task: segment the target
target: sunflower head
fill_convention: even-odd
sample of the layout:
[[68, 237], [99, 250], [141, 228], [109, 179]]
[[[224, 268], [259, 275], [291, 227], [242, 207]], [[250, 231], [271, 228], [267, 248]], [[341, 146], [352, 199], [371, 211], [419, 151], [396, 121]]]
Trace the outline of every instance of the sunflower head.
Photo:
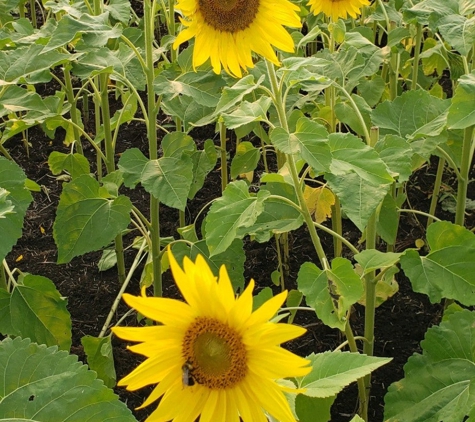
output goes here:
[[186, 302], [165, 298], [147, 297], [144, 290], [140, 297], [124, 294], [124, 300], [143, 315], [160, 323], [154, 326], [142, 327], [114, 327], [113, 332], [121, 338], [139, 343], [128, 347], [132, 351], [144, 355], [147, 359], [118, 383], [132, 391], [151, 384], [158, 384], [142, 406], [147, 406], [161, 397], [159, 405], [147, 421], [194, 420], [200, 416], [200, 421], [229, 422], [266, 422], [266, 412], [282, 422], [295, 422], [284, 394], [284, 388], [275, 381], [287, 377], [305, 376], [310, 370], [307, 360], [297, 356], [282, 348], [280, 344], [302, 335], [306, 331], [301, 327], [269, 321], [285, 300], [287, 293], [283, 292], [269, 300], [254, 312], [252, 293], [254, 284], [252, 280], [242, 294], [236, 298], [225, 267], [220, 268], [219, 277], [215, 277], [203, 257], [199, 255], [194, 263], [186, 257], [182, 269], [173, 256], [169, 251], [170, 264], [175, 281]]
[[345, 19], [349, 17], [356, 18], [361, 12], [361, 8], [370, 4], [369, 0], [309, 0], [308, 4], [310, 7], [313, 14], [316, 15], [322, 12], [336, 22], [340, 18]]
[[294, 42], [283, 26], [299, 28], [302, 24], [296, 12], [300, 9], [288, 0], [178, 0], [176, 8], [181, 11], [183, 17], [181, 21], [184, 27], [177, 37], [173, 45], [175, 49], [188, 40], [195, 38], [193, 54], [193, 66], [197, 67], [210, 59], [214, 71], [219, 74], [222, 67], [228, 73], [236, 77], [242, 77], [242, 71], [253, 67], [252, 52], [256, 53], [266, 58], [275, 64], [279, 64], [274, 47], [287, 52], [294, 52]]

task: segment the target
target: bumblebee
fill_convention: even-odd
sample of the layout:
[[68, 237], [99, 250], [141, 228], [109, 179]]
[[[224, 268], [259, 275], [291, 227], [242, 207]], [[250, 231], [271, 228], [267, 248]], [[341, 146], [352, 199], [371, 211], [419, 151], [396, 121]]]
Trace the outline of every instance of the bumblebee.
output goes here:
[[194, 377], [193, 376], [193, 367], [190, 362], [187, 361], [182, 367], [182, 382], [184, 387], [189, 387], [195, 385], [196, 381]]

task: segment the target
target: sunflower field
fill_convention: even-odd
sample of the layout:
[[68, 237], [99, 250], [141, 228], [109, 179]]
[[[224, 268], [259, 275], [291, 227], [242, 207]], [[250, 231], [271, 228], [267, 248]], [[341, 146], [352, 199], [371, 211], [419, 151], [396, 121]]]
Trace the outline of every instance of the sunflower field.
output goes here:
[[299, 422], [475, 422], [475, 172], [472, 161], [475, 149], [475, 0], [75, 0], [0, 0], [0, 421], [45, 422]]

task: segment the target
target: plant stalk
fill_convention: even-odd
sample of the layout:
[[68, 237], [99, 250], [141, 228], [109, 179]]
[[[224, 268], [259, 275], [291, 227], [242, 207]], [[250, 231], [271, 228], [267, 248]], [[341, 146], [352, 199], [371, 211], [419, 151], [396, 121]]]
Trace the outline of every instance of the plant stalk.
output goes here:
[[457, 196], [455, 223], [461, 226], [464, 226], [466, 206], [467, 192], [469, 176], [470, 167], [472, 160], [472, 147], [474, 126], [465, 127], [463, 141], [460, 171], [460, 177], [458, 177]]
[[[155, 77], [154, 72], [153, 47], [154, 33], [154, 17], [153, 13], [154, 5], [153, 0], [144, 0], [144, 21], [145, 43], [145, 58], [146, 68], [144, 69], [146, 77], [147, 95], [147, 112], [148, 116], [147, 125], [147, 134], [149, 145], [149, 159], [154, 160], [158, 159], [158, 142], [156, 130], [156, 121], [158, 113], [158, 108], [154, 92], [153, 82]], [[159, 200], [152, 195], [150, 197], [150, 211], [152, 248], [151, 253], [152, 255], [154, 296], [162, 296], [162, 283], [161, 266], [160, 245]]]
[[421, 49], [422, 35], [422, 26], [419, 22], [416, 26], [416, 37], [414, 49], [413, 70], [412, 75], [411, 90], [417, 90], [417, 85], [419, 69], [419, 58]]
[[[440, 190], [442, 182], [442, 178], [445, 166], [445, 160], [443, 157], [439, 157], [438, 165], [431, 201], [429, 210], [429, 214], [435, 215], [437, 205], [439, 197]], [[429, 217], [427, 221], [426, 230], [433, 221], [433, 217]]]

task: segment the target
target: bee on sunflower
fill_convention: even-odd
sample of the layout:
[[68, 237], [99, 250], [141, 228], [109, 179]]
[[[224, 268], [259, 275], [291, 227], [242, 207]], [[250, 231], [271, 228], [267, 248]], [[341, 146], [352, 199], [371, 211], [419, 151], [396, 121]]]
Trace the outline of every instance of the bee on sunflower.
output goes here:
[[225, 266], [220, 267], [219, 277], [215, 277], [204, 258], [199, 255], [194, 262], [185, 257], [183, 270], [169, 251], [170, 266], [176, 283], [186, 302], [168, 298], [147, 297], [144, 289], [139, 297], [128, 294], [123, 295], [125, 302], [146, 317], [156, 321], [161, 325], [141, 327], [113, 327], [114, 334], [123, 339], [139, 343], [128, 347], [133, 352], [144, 355], [147, 359], [117, 384], [131, 390], [136, 390], [148, 385], [157, 384], [140, 409], [160, 399], [157, 409], [148, 417], [147, 422], [193, 422], [199, 417], [201, 422], [267, 422], [266, 413], [282, 422], [296, 422], [283, 391], [297, 393], [301, 391], [284, 387], [277, 381], [283, 378], [303, 376], [310, 372], [309, 361], [281, 348], [280, 344], [302, 335], [306, 329], [297, 326], [269, 321], [285, 301], [288, 292], [280, 293], [253, 311], [253, 279], [240, 296], [236, 298]]

